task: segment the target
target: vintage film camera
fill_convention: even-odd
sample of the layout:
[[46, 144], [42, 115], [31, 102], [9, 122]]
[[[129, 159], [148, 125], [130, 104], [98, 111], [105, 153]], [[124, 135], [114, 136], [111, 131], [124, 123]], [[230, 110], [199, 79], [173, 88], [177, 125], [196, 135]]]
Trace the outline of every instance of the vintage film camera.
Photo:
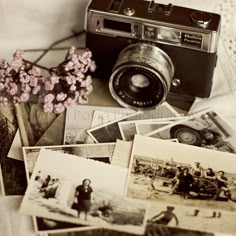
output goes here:
[[209, 97], [212, 85], [213, 74], [217, 59], [217, 49], [219, 37], [221, 19], [220, 15], [177, 6], [160, 4], [153, 1], [133, 0], [92, 0], [88, 6], [86, 18], [86, 46], [93, 52], [93, 57], [97, 64], [97, 71], [95, 76], [102, 78], [109, 79], [109, 88], [112, 95], [122, 106], [142, 110], [155, 107], [161, 104], [166, 98], [169, 92], [180, 95], [184, 95], [198, 97]]

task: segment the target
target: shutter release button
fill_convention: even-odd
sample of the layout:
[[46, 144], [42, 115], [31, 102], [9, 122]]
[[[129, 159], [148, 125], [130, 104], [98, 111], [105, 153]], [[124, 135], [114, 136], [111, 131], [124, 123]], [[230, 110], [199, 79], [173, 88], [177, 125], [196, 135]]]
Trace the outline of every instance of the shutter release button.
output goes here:
[[199, 26], [205, 28], [209, 25], [212, 20], [212, 15], [210, 13], [199, 11], [194, 11], [191, 15], [191, 19], [193, 23], [197, 24]]

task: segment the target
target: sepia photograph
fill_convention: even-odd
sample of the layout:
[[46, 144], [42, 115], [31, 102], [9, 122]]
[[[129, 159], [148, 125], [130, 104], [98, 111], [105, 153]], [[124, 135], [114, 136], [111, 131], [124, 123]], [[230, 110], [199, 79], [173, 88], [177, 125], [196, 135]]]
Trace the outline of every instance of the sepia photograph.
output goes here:
[[[35, 145], [36, 146], [42, 146], [55, 145], [59, 145], [63, 144], [64, 133], [65, 121], [65, 113], [60, 113], [62, 114], [59, 114], [50, 126], [44, 133], [40, 138]], [[57, 135], [54, 134], [56, 133]]]
[[[97, 160], [102, 162], [109, 163], [112, 155], [115, 144], [110, 143], [108, 144], [84, 145], [86, 144], [76, 145], [44, 146], [43, 148], [58, 152], [71, 154], [86, 158], [90, 158], [94, 160]], [[39, 233], [44, 232], [52, 233], [59, 232], [66, 232], [88, 230], [88, 227], [83, 227], [77, 225], [79, 224], [74, 224], [68, 223], [37, 217], [33, 217], [35, 231]], [[24, 159], [27, 172], [26, 174], [28, 182], [33, 172], [40, 151], [42, 147], [23, 147]], [[53, 183], [51, 179], [51, 184], [49, 180], [48, 186]], [[90, 226], [89, 229], [93, 229]]]
[[122, 140], [122, 136], [120, 131], [118, 123], [122, 121], [127, 121], [134, 120], [138, 119], [139, 120], [142, 118], [143, 112], [140, 112], [140, 111], [123, 117], [116, 120], [111, 121], [105, 124], [98, 126], [94, 128], [88, 129], [87, 132], [96, 143], [100, 143], [115, 142], [117, 139]]
[[1, 164], [0, 165], [0, 196], [4, 196], [5, 194], [4, 186], [2, 173]]
[[180, 120], [180, 118], [175, 119], [171, 118], [169, 121], [168, 119], [162, 120], [156, 119], [152, 120], [140, 121], [135, 122], [135, 126], [136, 128], [137, 134], [144, 135], [145, 135], [155, 130], [159, 129], [168, 125], [177, 120]]
[[[147, 223], [147, 224], [144, 235], [142, 236], [223, 236], [223, 235], [204, 232], [200, 231], [183, 229], [183, 228], [174, 227], [170, 227], [165, 225], [157, 224], [153, 224]], [[137, 236], [137, 234], [131, 233], [122, 232], [109, 229], [105, 229], [101, 228], [100, 229], [90, 230], [92, 231], [77, 232], [73, 232], [69, 234], [50, 234], [50, 236]]]
[[178, 205], [158, 203], [158, 201], [155, 205], [151, 205], [148, 209], [147, 218], [147, 224], [151, 226], [160, 225], [167, 226], [170, 228], [186, 229], [190, 230], [194, 230], [202, 232], [215, 233], [230, 234], [234, 234], [236, 230], [236, 225], [234, 219], [236, 213], [223, 210], [217, 210], [211, 209], [213, 210], [206, 209], [199, 207], [190, 207]]
[[[130, 114], [135, 111], [123, 108], [109, 107], [78, 105], [68, 109], [66, 113], [65, 129], [64, 134], [64, 144], [81, 144], [86, 143], [88, 138], [88, 134], [86, 130], [91, 128], [92, 122], [96, 124], [98, 122], [100, 126], [105, 121], [117, 120]], [[91, 140], [95, 142], [94, 139]], [[98, 112], [105, 112], [101, 113]]]
[[131, 141], [117, 140], [115, 146], [113, 154], [111, 160], [112, 160], [111, 163], [112, 164], [123, 167], [127, 168], [129, 167], [130, 157], [132, 149], [132, 145], [133, 143]]
[[22, 139], [22, 144], [25, 146], [34, 146], [44, 133], [50, 126], [56, 118], [58, 116], [54, 113], [48, 113], [50, 112], [45, 113], [41, 104], [37, 103], [24, 103], [20, 104], [16, 104], [16, 111], [18, 122], [19, 127]]
[[172, 123], [164, 127], [158, 129], [145, 135], [150, 137], [162, 139], [168, 139], [177, 138], [179, 141], [181, 143], [220, 151], [232, 153], [236, 153], [236, 131], [227, 123], [215, 112], [209, 109], [207, 111], [203, 111], [189, 116], [188, 118], [181, 121], [177, 121], [176, 123]]
[[[123, 199], [124, 188], [127, 174], [127, 169], [112, 165], [68, 154], [53, 151], [45, 149], [41, 149], [36, 164], [20, 209], [20, 213], [31, 214], [45, 218], [77, 224], [81, 224], [89, 226], [95, 226], [115, 229], [119, 231], [130, 232], [134, 232], [140, 234], [144, 233], [145, 223], [146, 205], [139, 202], [132, 201]], [[50, 186], [47, 185], [51, 182]], [[104, 173], [102, 176], [100, 173]]]
[[[139, 120], [143, 120], [143, 121], [153, 119], [157, 119], [157, 118], [161, 120], [169, 117], [173, 118], [174, 117], [178, 117], [181, 115], [175, 111], [169, 104], [165, 102], [162, 105], [155, 109], [146, 111], [142, 113], [142, 115]], [[122, 139], [126, 141], [132, 141], [134, 137], [135, 134], [137, 134], [137, 132], [135, 124], [136, 120], [138, 120], [133, 118], [132, 120], [122, 121], [121, 120], [118, 124]]]
[[28, 179], [29, 179], [33, 172], [36, 163], [38, 158], [39, 153], [42, 148], [54, 151], [55, 152], [66, 153], [81, 157], [87, 158], [103, 162], [109, 164], [111, 163], [111, 160], [115, 146], [115, 144], [113, 143], [109, 143], [105, 144], [88, 144], [66, 145], [50, 146], [36, 147], [23, 147], [23, 149], [24, 161], [26, 166]]
[[[115, 113], [100, 111], [94, 111], [92, 120], [90, 126], [90, 128], [96, 127], [107, 123], [113, 120], [120, 119], [123, 117], [123, 114], [119, 114], [121, 115]], [[85, 143], [95, 143], [91, 136], [87, 135], [87, 137], [85, 141]]]
[[214, 150], [200, 148], [193, 146], [137, 135], [134, 140], [133, 145], [129, 170], [126, 187], [125, 197], [133, 199], [139, 199], [150, 202], [162, 202], [166, 204], [188, 205], [194, 207], [199, 207], [216, 210], [224, 210], [233, 213], [236, 209], [236, 172], [235, 168], [236, 162], [235, 154], [219, 152]]
[[22, 146], [21, 138], [19, 129], [17, 129], [15, 136], [12, 142], [11, 146], [7, 155], [8, 158], [12, 158], [18, 160], [23, 161]]

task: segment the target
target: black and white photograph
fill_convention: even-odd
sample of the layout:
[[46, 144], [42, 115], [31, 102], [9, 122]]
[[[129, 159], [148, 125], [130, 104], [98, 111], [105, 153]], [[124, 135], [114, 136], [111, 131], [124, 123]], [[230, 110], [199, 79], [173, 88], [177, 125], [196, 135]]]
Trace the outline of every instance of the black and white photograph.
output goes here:
[[236, 172], [235, 168], [236, 162], [235, 154], [219, 152], [214, 150], [200, 148], [193, 146], [142, 136], [137, 135], [134, 140], [126, 188], [125, 197], [133, 199], [138, 199], [150, 202], [162, 202], [166, 204], [170, 204], [185, 205], [195, 207], [199, 207], [219, 211], [224, 210], [233, 213], [236, 209]]
[[1, 106], [0, 119], [1, 132], [0, 135], [0, 161], [2, 172], [4, 189], [6, 195], [21, 195], [24, 193], [26, 186], [26, 180], [25, 175], [24, 164], [20, 161], [10, 158], [8, 158], [8, 154], [18, 128], [17, 121], [15, 115], [15, 109], [13, 105]]
[[119, 121], [118, 124], [122, 139], [126, 141], [132, 141], [134, 137], [135, 134], [137, 134], [137, 132], [135, 124], [136, 120], [144, 120], [157, 119], [157, 118], [161, 120], [169, 117], [171, 118], [180, 116], [180, 114], [175, 111], [173, 107], [172, 107], [166, 102], [157, 108], [153, 110], [149, 110], [142, 113], [142, 116], [138, 119], [134, 118], [122, 121]]
[[[36, 146], [42, 146], [55, 145], [59, 145], [63, 144], [64, 135], [65, 119], [65, 113], [60, 113], [62, 114], [59, 114], [50, 126], [44, 133], [40, 138], [35, 145]], [[56, 133], [57, 135], [54, 134]]]
[[[45, 149], [41, 149], [31, 178], [20, 209], [20, 213], [31, 214], [45, 218], [90, 226], [98, 226], [115, 229], [119, 231], [130, 232], [141, 234], [144, 232], [145, 224], [146, 205], [139, 202], [127, 200], [123, 200], [124, 188], [128, 169], [88, 159], [82, 158], [72, 155], [53, 151]], [[44, 191], [49, 182], [51, 181], [50, 190]]]
[[[174, 111], [174, 109], [166, 103], [165, 103], [156, 109], [144, 112], [140, 111], [123, 117], [107, 123], [87, 130], [87, 132], [92, 138], [96, 143], [113, 142], [114, 142], [118, 139], [122, 140], [131, 141], [136, 133], [135, 123], [132, 121], [158, 118], [177, 116], [178, 113]], [[122, 126], [122, 129], [120, 124], [124, 124], [121, 122], [126, 122], [127, 122], [127, 126], [126, 123], [125, 124], [123, 128]]]
[[23, 161], [22, 144], [20, 133], [19, 129], [17, 129], [15, 136], [12, 142], [11, 146], [7, 155], [7, 157], [22, 161]]
[[[110, 143], [108, 144], [86, 145], [82, 144], [78, 145], [71, 145], [49, 146], [44, 146], [43, 148], [63, 153], [67, 153], [75, 155], [82, 157], [89, 158], [103, 162], [110, 163], [111, 158], [113, 151], [115, 145]], [[52, 233], [59, 232], [59, 233], [63, 232], [82, 231], [92, 229], [92, 227], [80, 227], [76, 224], [67, 223], [38, 217], [33, 217], [35, 231], [39, 233], [45, 232]], [[39, 153], [42, 147], [23, 147], [24, 158], [27, 174], [26, 172], [28, 182], [33, 172], [36, 163], [38, 158]], [[50, 186], [52, 182], [48, 181], [48, 191], [50, 191]], [[52, 194], [51, 198], [57, 196]], [[45, 194], [47, 194], [47, 191], [45, 187]]]
[[16, 104], [16, 112], [20, 131], [22, 140], [22, 144], [25, 146], [34, 146], [44, 133], [50, 126], [56, 118], [58, 116], [54, 113], [44, 112], [42, 107], [41, 104], [35, 103], [24, 103], [20, 104]]
[[136, 120], [135, 125], [137, 133], [137, 134], [144, 135], [145, 135], [153, 131], [161, 128], [172, 123], [180, 120], [184, 118], [184, 117], [179, 116], [179, 117], [166, 118], [162, 119], [153, 119], [137, 121]]
[[0, 162], [2, 162], [7, 156], [9, 150], [13, 141], [18, 128], [16, 118], [14, 114], [14, 107], [12, 106], [4, 106], [6, 107], [1, 107], [0, 116], [0, 131], [1, 129], [0, 138]]
[[194, 230], [202, 232], [215, 233], [229, 234], [231, 235], [235, 233], [236, 229], [236, 225], [234, 219], [236, 213], [223, 210], [217, 210], [211, 209], [213, 210], [206, 209], [199, 207], [192, 207], [170, 204], [156, 203], [155, 205], [151, 205], [148, 210], [147, 217], [147, 224], [151, 226], [152, 225], [159, 225], [168, 226], [167, 230], [174, 229], [172, 228], [183, 229]]
[[181, 143], [220, 151], [232, 153], [236, 153], [236, 131], [227, 123], [215, 112], [210, 109], [191, 115], [186, 119], [171, 124], [146, 134], [146, 136], [162, 139], [168, 139], [177, 138], [179, 141]]
[[2, 173], [1, 164], [0, 165], [0, 196], [4, 196], [5, 194], [4, 186]]
[[[107, 123], [114, 120], [119, 119], [121, 119], [123, 116], [123, 114], [120, 114], [120, 115], [116, 113], [107, 112], [103, 111], [94, 111], [93, 113], [93, 117], [90, 126], [90, 128], [96, 127]], [[87, 135], [87, 137], [85, 141], [85, 143], [95, 143], [91, 136]]]
[[25, 164], [26, 166], [28, 179], [32, 174], [38, 158], [39, 153], [42, 148], [54, 151], [55, 152], [66, 153], [81, 157], [87, 158], [103, 162], [109, 164], [111, 163], [111, 160], [115, 146], [116, 145], [112, 143], [109, 143], [105, 144], [88, 144], [66, 145], [50, 146], [36, 147], [23, 147], [23, 151]]
[[132, 149], [132, 145], [133, 143], [131, 141], [117, 140], [115, 146], [113, 154], [111, 160], [112, 158], [111, 164], [116, 165], [127, 168], [129, 167], [130, 158]]
[[[135, 111], [123, 108], [111, 107], [89, 106], [84, 106], [86, 105], [80, 106], [79, 105], [74, 107], [67, 110], [66, 115], [65, 127], [64, 136], [64, 144], [79, 144], [86, 143], [88, 137], [88, 133], [85, 131], [90, 128], [91, 128], [91, 123], [92, 125], [93, 119], [95, 124], [97, 123], [101, 124], [101, 122], [120, 119], [121, 117], [125, 117], [129, 114], [130, 114]], [[95, 115], [95, 112], [108, 112], [101, 115], [101, 113], [96, 113]]]

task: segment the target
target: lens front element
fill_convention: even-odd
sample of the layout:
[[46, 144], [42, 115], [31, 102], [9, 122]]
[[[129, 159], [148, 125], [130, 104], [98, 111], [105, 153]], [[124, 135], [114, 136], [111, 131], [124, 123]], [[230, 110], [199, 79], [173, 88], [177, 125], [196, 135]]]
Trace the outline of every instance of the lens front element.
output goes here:
[[165, 52], [155, 46], [147, 44], [140, 44], [131, 45], [124, 49], [120, 54], [112, 73], [109, 84], [110, 91], [112, 95], [122, 106], [142, 110], [158, 106], [164, 101], [170, 88], [171, 82], [174, 72], [174, 68], [171, 60]]

